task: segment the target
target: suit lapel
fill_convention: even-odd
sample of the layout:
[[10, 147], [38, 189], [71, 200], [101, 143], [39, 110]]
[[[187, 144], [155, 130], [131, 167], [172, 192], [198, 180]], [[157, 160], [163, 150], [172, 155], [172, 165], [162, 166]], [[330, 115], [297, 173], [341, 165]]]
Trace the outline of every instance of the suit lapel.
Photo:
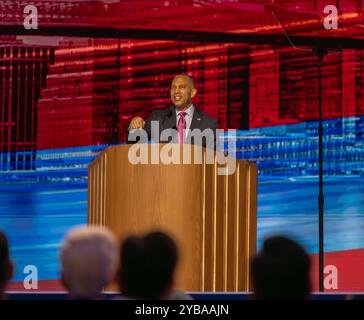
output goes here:
[[163, 122], [162, 126], [160, 127], [160, 131], [166, 130], [168, 134], [172, 136], [168, 139], [168, 143], [169, 142], [177, 143], [176, 142], [178, 138], [177, 135], [175, 131], [168, 133], [169, 130], [172, 129], [176, 130], [176, 112], [174, 107], [171, 107], [170, 111], [171, 111], [169, 116], [167, 116]]
[[161, 130], [167, 129], [176, 128], [176, 121], [177, 123], [176, 116], [176, 112], [174, 107], [171, 107], [171, 112], [169, 116], [170, 117], [167, 117], [163, 123], [163, 127], [162, 125]]
[[191, 123], [190, 128], [191, 130], [195, 129], [199, 129], [201, 128], [201, 124], [203, 119], [203, 115], [201, 111], [195, 105], [195, 107]]
[[190, 138], [191, 132], [194, 129], [201, 129], [201, 125], [203, 117], [201, 110], [200, 110], [195, 106], [189, 132], [188, 131], [187, 140]]

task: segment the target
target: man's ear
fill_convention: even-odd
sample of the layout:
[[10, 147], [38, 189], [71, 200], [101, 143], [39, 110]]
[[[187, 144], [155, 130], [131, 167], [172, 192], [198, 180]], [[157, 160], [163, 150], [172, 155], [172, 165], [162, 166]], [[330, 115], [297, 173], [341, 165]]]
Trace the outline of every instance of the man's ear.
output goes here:
[[192, 88], [191, 94], [191, 98], [195, 98], [194, 97], [197, 93], [197, 89], [196, 88]]

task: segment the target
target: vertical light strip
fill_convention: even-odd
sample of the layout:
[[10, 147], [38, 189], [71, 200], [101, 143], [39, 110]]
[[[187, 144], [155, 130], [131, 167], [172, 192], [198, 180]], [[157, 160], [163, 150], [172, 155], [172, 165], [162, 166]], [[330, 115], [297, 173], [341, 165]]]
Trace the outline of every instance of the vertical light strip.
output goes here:
[[107, 199], [106, 199], [108, 194], [107, 191], [107, 156], [107, 151], [104, 151], [104, 198], [103, 221], [103, 225], [106, 226], [106, 207]]
[[250, 270], [250, 253], [251, 255], [250, 248], [250, 217], [251, 211], [250, 204], [251, 196], [250, 198], [251, 188], [251, 166], [249, 163], [247, 166], [247, 184], [246, 188], [248, 196], [247, 197], [246, 202], [247, 206], [246, 215], [247, 219], [246, 220], [246, 249], [247, 247], [246, 254], [246, 286], [247, 292], [250, 288], [249, 278]]
[[94, 201], [94, 185], [93, 187], [94, 181], [94, 168], [92, 163], [90, 168], [89, 166], [90, 173], [91, 183], [89, 183], [90, 193], [90, 225], [93, 224], [93, 219]]
[[98, 201], [97, 203], [98, 195], [98, 162], [96, 158], [94, 166], [95, 169], [94, 172], [94, 224], [96, 225], [98, 224], [97, 219]]
[[235, 228], [236, 226], [235, 235], [235, 243], [236, 247], [235, 256], [235, 291], [238, 292], [239, 290], [239, 240], [239, 236], [240, 216], [240, 164], [238, 161], [236, 176], [236, 221]]
[[92, 223], [90, 224], [96, 224], [96, 219], [95, 215], [96, 209], [96, 167], [95, 163], [93, 163], [92, 168]]
[[95, 160], [94, 169], [94, 183], [93, 181], [94, 186], [94, 190], [93, 194], [94, 204], [93, 209], [94, 207], [93, 214], [93, 224], [96, 225], [97, 223], [97, 198], [98, 194], [97, 185], [97, 167], [98, 169], [97, 163], [97, 159]]
[[101, 169], [100, 158], [98, 158], [96, 168], [97, 166], [97, 177], [96, 182], [97, 194], [97, 198], [96, 196], [97, 201], [96, 212], [97, 220], [96, 224], [99, 225], [100, 225], [101, 217], [100, 218], [101, 210], [101, 180], [100, 182], [101, 174]]
[[224, 290], [226, 293], [227, 289], [227, 285], [228, 269], [227, 270], [228, 262], [227, 256], [228, 248], [228, 190], [229, 192], [228, 185], [228, 173], [228, 162], [226, 165], [225, 178], [224, 176], [225, 182], [225, 203], [224, 214], [225, 212], [224, 219]]
[[104, 227], [105, 223], [105, 216], [106, 198], [106, 161], [105, 150], [102, 157], [103, 166], [102, 167], [102, 187], [103, 193], [102, 197], [103, 201], [102, 206], [102, 218], [101, 223]]
[[97, 225], [97, 214], [98, 206], [97, 208], [98, 202], [97, 204], [98, 194], [98, 169], [97, 158], [94, 165], [94, 208], [93, 217], [94, 215], [93, 224], [96, 225]]
[[[11, 99], [12, 99], [13, 93], [13, 85], [14, 85], [13, 81], [14, 77], [13, 72], [13, 65], [10, 61], [10, 58], [9, 61], [10, 67], [9, 74], [11, 78], [11, 79], [9, 82], [9, 86], [8, 105], [8, 120], [7, 118], [8, 124], [8, 130], [7, 143], [10, 148], [11, 136], [11, 124], [13, 123], [12, 118], [12, 112], [13, 107]], [[10, 168], [10, 152], [8, 152], [8, 165]], [[13, 52], [11, 52], [11, 55], [13, 55]], [[12, 48], [11, 51], [13, 50]]]
[[214, 195], [213, 224], [213, 268], [212, 277], [213, 275], [212, 291], [215, 292], [216, 290], [216, 257], [217, 259], [216, 250], [216, 227], [217, 207], [217, 162], [216, 155], [215, 153], [214, 166]]
[[[36, 119], [38, 116], [38, 111], [36, 101], [34, 98], [36, 94], [36, 86], [32, 85], [31, 91], [32, 99], [32, 119]], [[36, 65], [34, 62], [32, 65], [32, 72], [34, 81], [37, 81], [36, 80]], [[36, 129], [35, 125], [33, 125], [32, 131], [34, 134], [34, 142], [36, 143], [37, 140]], [[35, 57], [35, 51], [33, 48], [33, 60]], [[48, 51], [47, 54], [46, 58], [50, 57], [50, 55]], [[36, 82], [32, 82], [34, 83]]]
[[202, 249], [201, 254], [202, 252], [201, 271], [201, 285], [202, 291], [205, 291], [205, 250], [206, 222], [206, 152], [204, 152], [203, 155], [203, 173], [202, 182], [203, 186], [202, 191], [202, 200], [203, 198], [202, 207]]
[[91, 195], [92, 187], [91, 189], [92, 179], [92, 166], [91, 164], [88, 168], [88, 203], [87, 201], [88, 207], [88, 220], [87, 218], [88, 224], [91, 224], [91, 218], [92, 206], [91, 199], [92, 199]]
[[[5, 111], [6, 105], [5, 94], [6, 90], [5, 75], [5, 68], [2, 73], [3, 75], [2, 79], [1, 102], [1, 108], [2, 106], [1, 112], [2, 118], [1, 116], [0, 123], [1, 127], [0, 131], [5, 132], [6, 123], [5, 118]], [[3, 154], [5, 142], [4, 144], [5, 139], [5, 135], [3, 133], [0, 137], [2, 138], [0, 142], [0, 162], [1, 160], [0, 166], [0, 170], [5, 170], [6, 166], [6, 160]], [[4, 58], [5, 56], [5, 51], [4, 53]], [[6, 62], [4, 64], [6, 67]]]
[[104, 182], [103, 178], [104, 174], [104, 162], [103, 155], [101, 155], [99, 159], [100, 159], [99, 168], [100, 169], [99, 172], [100, 172], [99, 177], [100, 196], [99, 199], [100, 203], [99, 204], [100, 207], [99, 212], [99, 225], [102, 226], [103, 222], [103, 213], [104, 195]]
[[100, 201], [99, 206], [100, 204], [99, 215], [99, 225], [102, 226], [103, 218], [103, 210], [104, 190], [103, 177], [103, 173], [104, 163], [103, 158], [101, 155], [100, 162], [100, 173], [99, 177], [100, 181], [99, 180], [100, 192]]

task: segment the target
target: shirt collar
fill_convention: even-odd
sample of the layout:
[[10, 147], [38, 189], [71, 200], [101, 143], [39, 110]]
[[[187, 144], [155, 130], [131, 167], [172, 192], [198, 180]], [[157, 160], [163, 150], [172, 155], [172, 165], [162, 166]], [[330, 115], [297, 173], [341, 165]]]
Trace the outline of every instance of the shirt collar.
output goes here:
[[[187, 115], [191, 117], [192, 119], [195, 107], [193, 104], [188, 108], [188, 109], [184, 111], [185, 113], [186, 111]], [[181, 111], [178, 111], [176, 108], [176, 114], [177, 118], [178, 116]]]

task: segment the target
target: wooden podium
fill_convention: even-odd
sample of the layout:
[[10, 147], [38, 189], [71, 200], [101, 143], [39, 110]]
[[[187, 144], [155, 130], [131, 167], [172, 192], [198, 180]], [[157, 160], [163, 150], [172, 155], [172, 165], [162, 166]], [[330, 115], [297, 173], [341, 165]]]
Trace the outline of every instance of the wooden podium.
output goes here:
[[[250, 270], [250, 259], [256, 250], [257, 169], [255, 164], [246, 161], [230, 158], [237, 164], [234, 173], [229, 175], [219, 175], [218, 170], [225, 166], [219, 165], [216, 153], [213, 157], [213, 163], [209, 163], [207, 151], [202, 147], [192, 146], [192, 155], [196, 152], [202, 155], [193, 157], [200, 164], [132, 164], [129, 160], [128, 155], [134, 145], [121, 145], [107, 148], [90, 164], [88, 174], [88, 224], [108, 226], [122, 241], [127, 235], [144, 233], [154, 230], [163, 230], [172, 236], [178, 244], [180, 252], [180, 259], [176, 274], [176, 287], [181, 290], [190, 291], [251, 291]], [[164, 145], [144, 145], [149, 155], [153, 151], [161, 151]], [[174, 145], [181, 149], [181, 145]]]

